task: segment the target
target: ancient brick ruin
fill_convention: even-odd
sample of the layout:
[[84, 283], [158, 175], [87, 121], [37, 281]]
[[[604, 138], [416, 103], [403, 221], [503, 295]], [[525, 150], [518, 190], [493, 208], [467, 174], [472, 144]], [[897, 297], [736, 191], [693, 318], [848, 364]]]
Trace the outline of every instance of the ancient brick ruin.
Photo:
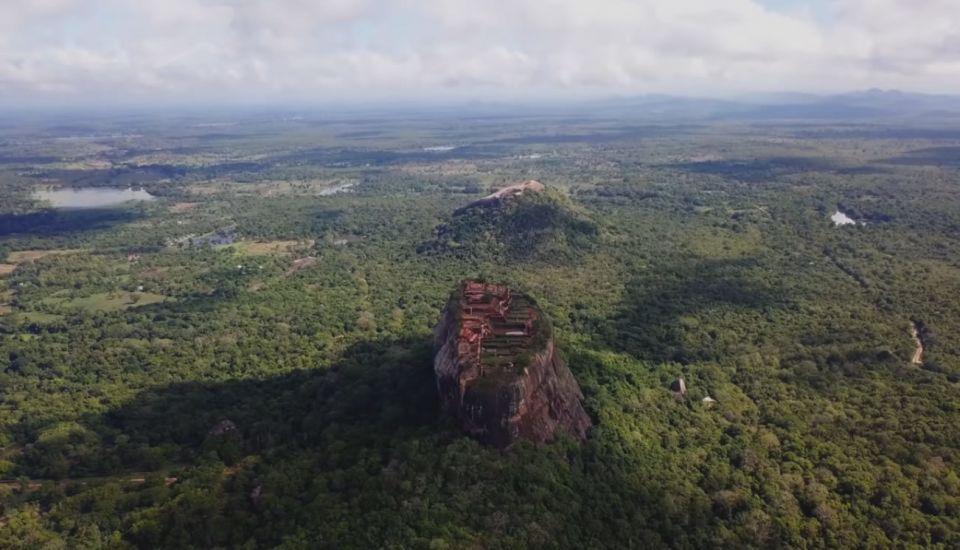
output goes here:
[[464, 360], [475, 362], [480, 370], [480, 375], [492, 374], [492, 370], [514, 369], [516, 355], [529, 347], [538, 313], [526, 296], [513, 294], [508, 287], [480, 282], [467, 281], [463, 283], [462, 290], [463, 301], [461, 326], [458, 336], [458, 348]]

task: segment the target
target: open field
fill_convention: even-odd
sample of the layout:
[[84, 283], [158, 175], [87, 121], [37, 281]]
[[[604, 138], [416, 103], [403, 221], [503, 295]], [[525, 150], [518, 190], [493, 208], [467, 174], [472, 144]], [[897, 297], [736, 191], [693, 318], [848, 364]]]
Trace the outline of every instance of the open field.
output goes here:
[[265, 241], [240, 241], [227, 246], [233, 247], [239, 255], [260, 256], [290, 253], [296, 249], [308, 249], [313, 246], [314, 242], [311, 238], [304, 240], [287, 240]]
[[8, 289], [0, 293], [0, 315], [6, 315], [12, 312], [12, 307], [15, 296], [15, 291]]
[[25, 250], [10, 252], [7, 257], [7, 261], [11, 264], [20, 264], [39, 260], [49, 256], [77, 254], [88, 252], [87, 250], [79, 249], [51, 249], [49, 250]]
[[138, 307], [163, 302], [167, 297], [158, 294], [146, 292], [132, 292], [128, 293], [101, 293], [81, 298], [77, 298], [56, 304], [66, 309], [80, 309], [91, 312], [107, 312], [118, 311], [132, 307]]
[[62, 315], [53, 314], [31, 311], [26, 311], [22, 312], [18, 312], [13, 316], [18, 320], [30, 323], [44, 324], [51, 323], [64, 319]]

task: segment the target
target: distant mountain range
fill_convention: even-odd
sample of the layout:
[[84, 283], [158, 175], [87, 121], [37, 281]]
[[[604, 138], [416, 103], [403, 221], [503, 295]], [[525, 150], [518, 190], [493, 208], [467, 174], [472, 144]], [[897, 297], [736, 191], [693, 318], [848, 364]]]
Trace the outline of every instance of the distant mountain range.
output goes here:
[[797, 93], [754, 94], [734, 99], [695, 98], [663, 95], [653, 95], [614, 99], [592, 102], [592, 107], [603, 110], [641, 110], [652, 116], [659, 116], [671, 118], [766, 119], [840, 119], [941, 118], [954, 119], [960, 116], [960, 96], [913, 93], [891, 90], [870, 89], [862, 91], [830, 95], [820, 95]]
[[928, 94], [894, 90], [870, 89], [843, 93], [822, 95], [796, 92], [745, 94], [737, 97], [717, 98], [659, 94], [609, 97], [604, 99], [538, 99], [487, 101], [446, 101], [435, 98], [401, 102], [360, 104], [342, 104], [233, 106], [229, 105], [150, 108], [125, 107], [92, 109], [66, 107], [55, 109], [6, 109], [0, 103], [0, 127], [22, 120], [50, 120], [61, 124], [67, 119], [85, 120], [98, 119], [132, 120], [147, 116], [250, 117], [287, 121], [311, 119], [321, 112], [324, 120], [350, 121], [373, 118], [380, 120], [407, 120], [412, 116], [422, 120], [447, 117], [490, 118], [518, 116], [609, 119], [676, 123], [703, 121], [764, 121], [768, 120], [864, 123], [919, 123], [923, 126], [956, 125], [960, 120], [960, 95]]
[[747, 94], [738, 97], [716, 98], [653, 94], [586, 100], [477, 101], [464, 103], [446, 103], [407, 105], [395, 105], [378, 112], [380, 116], [413, 111], [425, 115], [481, 117], [518, 116], [552, 116], [624, 119], [676, 122], [680, 121], [727, 120], [755, 121], [774, 120], [834, 121], [879, 123], [906, 122], [919, 122], [926, 126], [930, 124], [956, 124], [960, 118], [960, 95], [939, 95], [876, 89], [825, 95], [805, 93], [781, 93]]

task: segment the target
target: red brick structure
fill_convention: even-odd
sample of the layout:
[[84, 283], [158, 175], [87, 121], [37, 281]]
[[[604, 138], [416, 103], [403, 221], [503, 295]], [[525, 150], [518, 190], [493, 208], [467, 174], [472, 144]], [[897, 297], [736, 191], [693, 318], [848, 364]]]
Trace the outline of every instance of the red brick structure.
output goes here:
[[[504, 286], [472, 281], [465, 281], [461, 288], [463, 300], [461, 325], [458, 335], [458, 348], [462, 350], [463, 358], [477, 363], [483, 373], [485, 366], [501, 365], [499, 359], [504, 358], [519, 349], [526, 348], [532, 335], [534, 321], [537, 317], [537, 311], [524, 296], [515, 305], [510, 288]], [[509, 368], [512, 364], [502, 365]]]

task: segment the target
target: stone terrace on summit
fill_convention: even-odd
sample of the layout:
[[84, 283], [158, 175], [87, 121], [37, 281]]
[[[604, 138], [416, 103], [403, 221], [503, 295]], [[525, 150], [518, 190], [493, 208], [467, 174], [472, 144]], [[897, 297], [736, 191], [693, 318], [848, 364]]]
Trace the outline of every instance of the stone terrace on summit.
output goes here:
[[458, 352], [463, 360], [473, 362], [478, 366], [482, 377], [500, 374], [517, 373], [516, 357], [529, 349], [534, 331], [534, 324], [537, 319], [537, 310], [526, 295], [513, 293], [508, 287], [466, 280], [462, 285], [462, 321], [458, 339]]

